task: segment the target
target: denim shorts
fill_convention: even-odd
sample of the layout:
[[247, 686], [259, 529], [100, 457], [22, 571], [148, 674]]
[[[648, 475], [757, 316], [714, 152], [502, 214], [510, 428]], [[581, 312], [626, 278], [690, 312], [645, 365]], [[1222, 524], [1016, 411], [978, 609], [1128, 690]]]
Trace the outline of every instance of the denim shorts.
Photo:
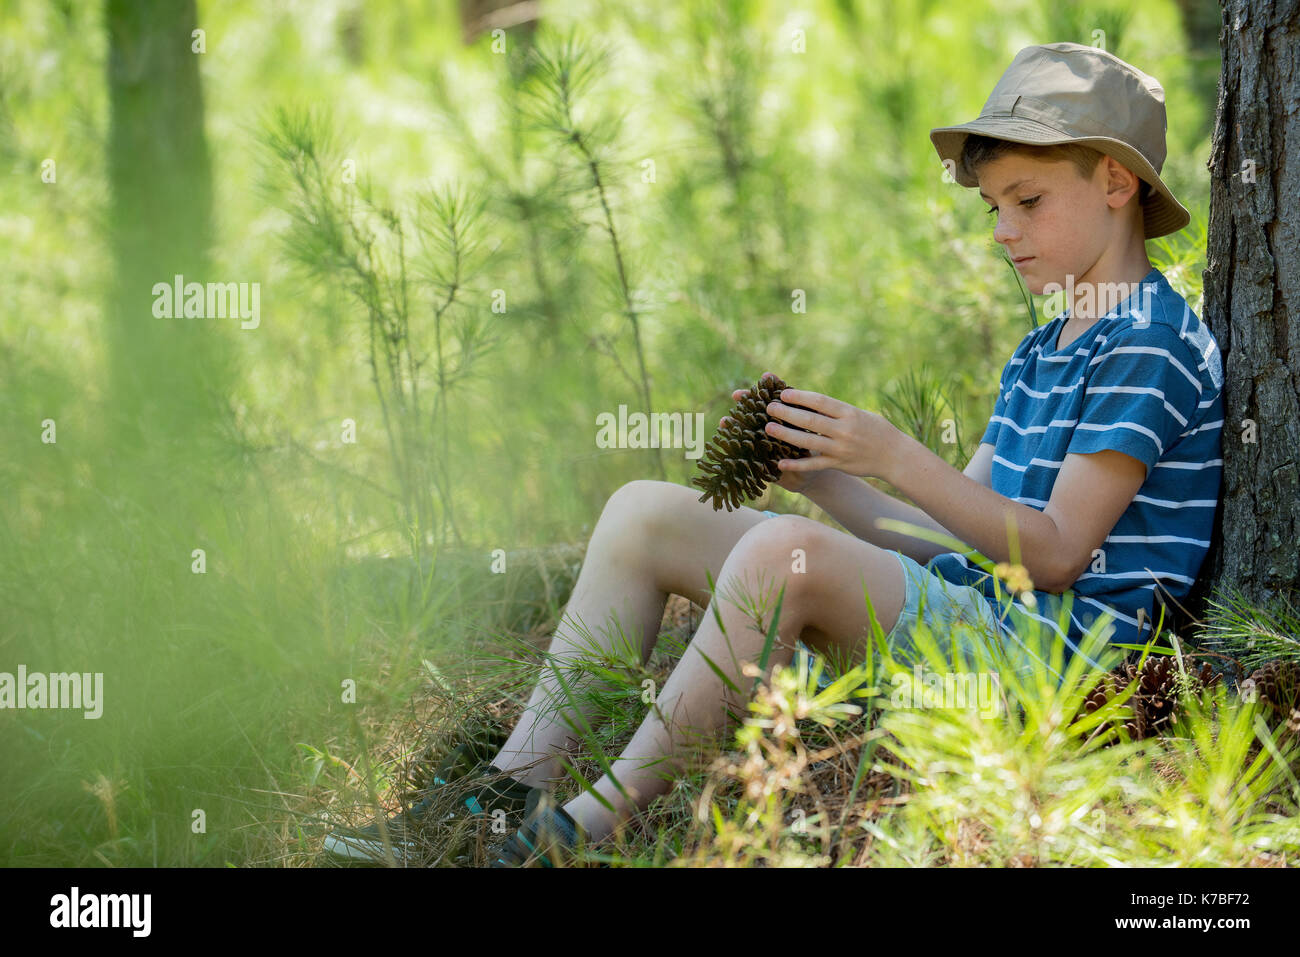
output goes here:
[[[995, 660], [996, 648], [989, 642], [995, 635], [1007, 654], [1009, 663], [1023, 674], [1032, 672], [1031, 653], [1016, 640], [1008, 640], [987, 598], [975, 587], [949, 582], [908, 556], [895, 550], [890, 550], [898, 560], [904, 573], [905, 596], [904, 604], [897, 621], [884, 637], [894, 659], [920, 662], [924, 660], [913, 639], [913, 634], [919, 620], [925, 620], [941, 651], [949, 654], [957, 644], [965, 660], [972, 660], [977, 643], [991, 660]], [[776, 517], [779, 513], [764, 509], [765, 516]]]

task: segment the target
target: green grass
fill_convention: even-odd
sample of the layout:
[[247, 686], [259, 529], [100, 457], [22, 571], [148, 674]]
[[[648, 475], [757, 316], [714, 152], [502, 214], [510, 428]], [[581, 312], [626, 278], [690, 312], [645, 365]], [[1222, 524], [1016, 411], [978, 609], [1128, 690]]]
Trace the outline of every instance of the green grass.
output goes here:
[[[760, 682], [743, 723], [719, 741], [701, 740], [671, 790], [602, 845], [587, 849], [584, 863], [623, 866], [1273, 866], [1294, 864], [1300, 838], [1296, 822], [1300, 736], [1253, 703], [1243, 703], [1225, 683], [1181, 696], [1177, 722], [1161, 736], [1131, 741], [1124, 732], [1125, 695], [1092, 714], [1082, 704], [1099, 674], [1080, 657], [1073, 658], [1059, 684], [1042, 668], [1030, 675], [1016, 674], [996, 651], [961, 660], [923, 626], [916, 635], [928, 671], [995, 674], [997, 713], [949, 702], [914, 708], [893, 692], [911, 680], [911, 665], [883, 655], [882, 632], [875, 637], [881, 657], [819, 684], [824, 664], [801, 654]], [[522, 644], [503, 653], [498, 667], [439, 672], [416, 693], [409, 712], [376, 753], [407, 753], [403, 774], [384, 801], [388, 811], [451, 742], [468, 734], [503, 736], [527, 697], [542, 651]], [[593, 704], [600, 718], [580, 730], [584, 741], [557, 793], [566, 801], [604, 773], [646, 715], [642, 694], [647, 677], [661, 685], [681, 652], [681, 639], [666, 633], [660, 649], [644, 666], [631, 651], [585, 652], [569, 669], [568, 696]], [[487, 826], [429, 824], [424, 864], [481, 867], [499, 839]], [[345, 768], [328, 766], [317, 778], [316, 807], [366, 806], [363, 788]], [[289, 850], [288, 863], [318, 862], [309, 843]], [[1122, 653], [1093, 651], [1112, 665]]]

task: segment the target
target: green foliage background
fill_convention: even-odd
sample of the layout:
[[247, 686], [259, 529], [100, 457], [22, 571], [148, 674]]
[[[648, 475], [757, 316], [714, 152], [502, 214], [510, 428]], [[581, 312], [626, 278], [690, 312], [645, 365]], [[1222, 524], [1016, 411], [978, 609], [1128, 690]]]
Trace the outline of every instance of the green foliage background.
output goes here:
[[[535, 80], [513, 99], [509, 62], [486, 35], [464, 46], [455, 3], [331, 1], [316, 3], [200, 2], [207, 51], [199, 55], [216, 222], [210, 280], [261, 283], [261, 327], [244, 332], [234, 320], [194, 320], [193, 349], [223, 338], [237, 361], [228, 432], [165, 444], [140, 459], [115, 455], [116, 410], [106, 371], [103, 301], [111, 277], [105, 23], [99, 5], [15, 0], [0, 13], [0, 232], [0, 420], [6, 453], [0, 463], [0, 669], [104, 671], [105, 717], [55, 712], [0, 712], [0, 861], [13, 864], [201, 864], [257, 862], [307, 774], [298, 741], [330, 749], [365, 747], [340, 682], [355, 679], [359, 701], [380, 715], [397, 709], [420, 683], [419, 659], [452, 660], [470, 639], [504, 626], [498, 604], [474, 605], [493, 551], [584, 540], [608, 495], [626, 480], [660, 476], [653, 451], [596, 448], [596, 414], [641, 406], [646, 383], [657, 411], [703, 412], [710, 432], [737, 389], [771, 369], [792, 384], [886, 411], [905, 408], [919, 366], [959, 425], [961, 443], [933, 447], [961, 467], [984, 430], [1004, 361], [1033, 321], [975, 193], [944, 182], [927, 130], [974, 117], [999, 74], [1022, 45], [1062, 40], [1095, 41], [1161, 79], [1170, 116], [1166, 181], [1194, 215], [1194, 227], [1150, 254], [1199, 309], [1213, 104], [1195, 96], [1192, 71], [1218, 68], [1187, 56], [1177, 6], [1041, 2], [813, 2], [799, 7], [741, 0], [660, 5], [579, 2], [545, 5], [544, 39], [570, 34], [607, 54], [572, 104], [578, 128], [589, 131], [609, 211], [582, 156], [540, 121], [548, 91]], [[429, 454], [448, 477], [457, 535], [444, 522], [424, 531], [435, 566], [464, 558], [478, 573], [450, 580], [422, 565], [413, 591], [400, 582], [391, 594], [355, 570], [411, 550], [393, 501], [397, 483], [368, 366], [365, 316], [339, 286], [303, 270], [284, 249], [292, 219], [269, 186], [277, 172], [263, 140], [276, 110], [314, 110], [334, 127], [337, 153], [412, 230], [432, 226], [428, 190], [461, 189], [484, 203], [474, 236], [481, 254], [446, 318], [450, 329], [480, 322], [494, 345], [469, 357], [443, 346], [468, 372], [446, 395], [442, 424], [429, 419]], [[613, 221], [649, 375], [642, 384], [609, 230]], [[432, 287], [423, 285], [411, 311], [412, 335], [431, 348]], [[662, 478], [687, 485], [695, 462], [664, 449]], [[40, 442], [43, 419], [57, 420], [58, 444]], [[191, 573], [193, 548], [206, 549], [208, 573]], [[355, 419], [358, 442], [341, 442], [342, 420]], [[57, 183], [41, 182], [44, 159], [57, 161]], [[806, 293], [807, 313], [791, 312], [792, 291]], [[206, 833], [193, 831], [194, 808], [206, 811]]]

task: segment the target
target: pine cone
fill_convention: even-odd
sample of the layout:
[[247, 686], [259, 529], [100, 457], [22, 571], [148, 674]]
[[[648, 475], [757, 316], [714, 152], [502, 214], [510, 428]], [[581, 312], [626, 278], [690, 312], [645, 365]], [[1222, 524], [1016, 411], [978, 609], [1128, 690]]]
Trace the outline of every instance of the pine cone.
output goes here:
[[1114, 682], [1115, 674], [1110, 672], [1100, 675], [1097, 682], [1085, 696], [1084, 701], [1084, 709], [1089, 714], [1094, 713], [1105, 705], [1115, 693]]
[[[781, 473], [776, 464], [782, 458], [790, 459], [807, 457], [810, 452], [765, 433], [766, 422], [773, 421], [766, 411], [767, 404], [777, 400], [788, 384], [771, 373], [765, 375], [737, 403], [728, 414], [729, 420], [708, 443], [698, 468], [707, 474], [692, 479], [692, 484], [704, 490], [699, 501], [711, 500], [715, 511], [725, 505], [729, 513], [744, 499], [760, 496], [767, 483], [779, 480]], [[780, 423], [807, 432], [789, 423]]]
[[1145, 714], [1148, 734], [1155, 734], [1173, 721], [1176, 699], [1174, 681], [1177, 671], [1173, 656], [1149, 655], [1143, 666], [1137, 696], [1141, 700]]
[[[1175, 682], [1178, 673], [1173, 656], [1149, 655], [1140, 672], [1134, 664], [1125, 662], [1103, 677], [1085, 698], [1084, 705], [1087, 712], [1092, 714], [1136, 679], [1137, 687], [1127, 703], [1133, 715], [1124, 723], [1130, 737], [1135, 740], [1149, 737], [1169, 727], [1176, 721], [1178, 700]], [[1193, 690], [1198, 691], [1215, 685], [1220, 678], [1208, 663], [1203, 663], [1200, 668], [1189, 673], [1193, 679]]]
[[[1136, 673], [1136, 669], [1132, 664], [1125, 662], [1112, 671], [1100, 676], [1096, 684], [1084, 698], [1084, 708], [1090, 715], [1104, 706], [1130, 683]], [[1137, 705], [1137, 692], [1128, 699], [1128, 707], [1134, 715], [1124, 723], [1131, 738], [1144, 737], [1145, 725], [1142, 709]]]
[[1248, 680], [1253, 682], [1262, 704], [1286, 718], [1300, 703], [1300, 662], [1293, 660], [1275, 660], [1269, 662], [1251, 674]]
[[[1133, 716], [1124, 724], [1132, 740], [1148, 738], [1149, 730], [1147, 718], [1147, 709], [1143, 700], [1143, 684], [1136, 665], [1126, 661], [1116, 671], [1114, 689], [1114, 693], [1118, 694], [1125, 687], [1136, 682], [1137, 686], [1128, 700], [1128, 704]], [[1145, 672], [1153, 658], [1149, 657], [1142, 670]]]
[[1085, 697], [1083, 704], [1084, 709], [1087, 714], [1091, 714], [1101, 709], [1114, 694], [1113, 682], [1111, 673], [1101, 675], [1097, 683]]

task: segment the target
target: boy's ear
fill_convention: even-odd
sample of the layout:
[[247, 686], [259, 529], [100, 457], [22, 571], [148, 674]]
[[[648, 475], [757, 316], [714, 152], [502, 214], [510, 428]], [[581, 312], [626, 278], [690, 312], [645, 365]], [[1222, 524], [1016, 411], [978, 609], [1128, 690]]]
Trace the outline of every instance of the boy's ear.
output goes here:
[[1112, 208], [1119, 208], [1125, 205], [1133, 195], [1138, 194], [1142, 181], [1137, 175], [1111, 156], [1103, 154], [1102, 161], [1105, 166], [1107, 201]]

